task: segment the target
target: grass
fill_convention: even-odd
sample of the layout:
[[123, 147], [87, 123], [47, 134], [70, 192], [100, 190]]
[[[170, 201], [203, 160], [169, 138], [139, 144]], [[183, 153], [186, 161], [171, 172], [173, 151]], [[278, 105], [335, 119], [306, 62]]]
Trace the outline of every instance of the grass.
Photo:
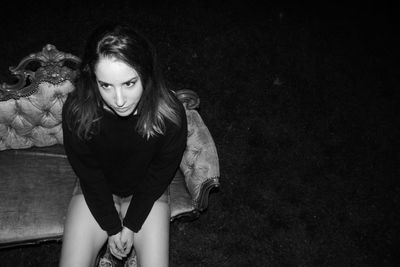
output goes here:
[[[171, 266], [395, 266], [395, 248], [399, 246], [398, 215], [400, 189], [397, 182], [399, 171], [397, 165], [399, 132], [394, 114], [398, 99], [397, 85], [399, 69], [394, 60], [395, 44], [391, 42], [393, 31], [389, 8], [330, 9], [272, 4], [264, 8], [259, 7], [202, 3], [194, 0], [176, 6], [167, 1], [159, 5], [145, 4], [136, 7], [126, 1], [96, 5], [92, 10], [80, 4], [59, 7], [33, 6], [28, 9], [15, 8], [9, 12], [21, 12], [18, 23], [1, 27], [0, 34], [7, 37], [0, 46], [1, 70], [0, 77], [2, 81], [11, 79], [6, 72], [8, 66], [16, 64], [22, 57], [39, 50], [45, 43], [53, 43], [62, 51], [79, 54], [82, 41], [96, 23], [116, 18], [132, 23], [147, 35], [157, 46], [165, 75], [170, 86], [176, 90], [187, 88], [197, 91], [201, 98], [200, 112], [216, 142], [221, 164], [221, 189], [211, 194], [209, 208], [198, 220], [191, 222], [174, 222], [171, 226]], [[0, 266], [57, 266], [61, 243], [55, 242], [0, 251]]]

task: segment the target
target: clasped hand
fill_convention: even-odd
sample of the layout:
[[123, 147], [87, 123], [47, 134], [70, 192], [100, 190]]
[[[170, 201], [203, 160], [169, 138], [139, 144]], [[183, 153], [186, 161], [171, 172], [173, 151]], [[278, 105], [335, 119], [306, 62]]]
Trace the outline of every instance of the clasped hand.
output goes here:
[[134, 232], [131, 230], [125, 227], [123, 227], [122, 231], [114, 235], [108, 237], [108, 243], [111, 253], [117, 258], [121, 260], [129, 254], [132, 248], [133, 244], [133, 240]]

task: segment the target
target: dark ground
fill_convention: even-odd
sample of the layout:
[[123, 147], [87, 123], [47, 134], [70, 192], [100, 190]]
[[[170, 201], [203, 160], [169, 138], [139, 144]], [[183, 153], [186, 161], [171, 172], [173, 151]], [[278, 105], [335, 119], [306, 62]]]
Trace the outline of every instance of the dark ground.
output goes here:
[[[202, 101], [200, 112], [214, 137], [220, 157], [221, 173], [221, 189], [211, 195], [209, 209], [197, 220], [189, 223], [173, 222], [171, 230], [171, 266], [395, 266], [396, 248], [400, 247], [398, 226], [400, 199], [398, 156], [399, 134], [399, 121], [395, 113], [398, 102], [399, 66], [394, 27], [395, 19], [392, 7], [379, 5], [355, 7], [311, 6], [269, 4], [265, 7], [234, 4], [205, 4], [201, 1], [191, 0], [179, 5], [172, 5], [166, 0], [161, 5], [124, 2], [86, 5], [65, 2], [65, 6], [31, 4], [2, 10], [0, 33], [0, 81], [9, 81], [8, 66], [15, 66], [23, 56], [39, 51], [47, 43], [52, 43], [60, 50], [78, 55], [83, 41], [95, 24], [113, 19], [130, 22], [149, 37], [157, 47], [166, 78], [173, 89], [188, 88], [197, 91]], [[0, 251], [0, 266], [57, 266], [61, 243], [47, 243], [40, 245]]]

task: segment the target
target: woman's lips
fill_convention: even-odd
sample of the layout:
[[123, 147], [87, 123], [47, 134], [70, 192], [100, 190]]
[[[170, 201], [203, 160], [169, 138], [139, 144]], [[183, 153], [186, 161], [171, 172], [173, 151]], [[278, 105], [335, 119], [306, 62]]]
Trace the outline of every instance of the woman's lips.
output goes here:
[[127, 112], [125, 111], [129, 110], [129, 107], [125, 107], [127, 108], [114, 108], [114, 110], [115, 110], [122, 113], [123, 112]]

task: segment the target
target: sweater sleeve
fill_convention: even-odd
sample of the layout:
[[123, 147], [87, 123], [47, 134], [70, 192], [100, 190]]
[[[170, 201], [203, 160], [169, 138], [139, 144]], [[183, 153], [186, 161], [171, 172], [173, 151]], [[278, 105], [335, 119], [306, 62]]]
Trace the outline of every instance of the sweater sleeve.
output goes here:
[[88, 144], [80, 139], [69, 130], [65, 122], [65, 113], [63, 110], [63, 118], [62, 122], [64, 146], [69, 162], [79, 179], [85, 200], [93, 216], [103, 230], [105, 230], [109, 236], [117, 233], [122, 230], [122, 225], [118, 214], [115, 208], [112, 196], [107, 185], [107, 182], [98, 162], [95, 157]]
[[181, 113], [182, 121], [180, 128], [170, 123], [156, 156], [151, 163], [143, 183], [140, 184], [133, 194], [132, 198], [125, 217], [123, 221], [124, 226], [135, 232], [139, 231], [151, 210], [155, 201], [166, 191], [176, 172], [182, 159], [183, 153], [186, 147], [187, 137], [187, 124], [185, 112], [182, 105]]

